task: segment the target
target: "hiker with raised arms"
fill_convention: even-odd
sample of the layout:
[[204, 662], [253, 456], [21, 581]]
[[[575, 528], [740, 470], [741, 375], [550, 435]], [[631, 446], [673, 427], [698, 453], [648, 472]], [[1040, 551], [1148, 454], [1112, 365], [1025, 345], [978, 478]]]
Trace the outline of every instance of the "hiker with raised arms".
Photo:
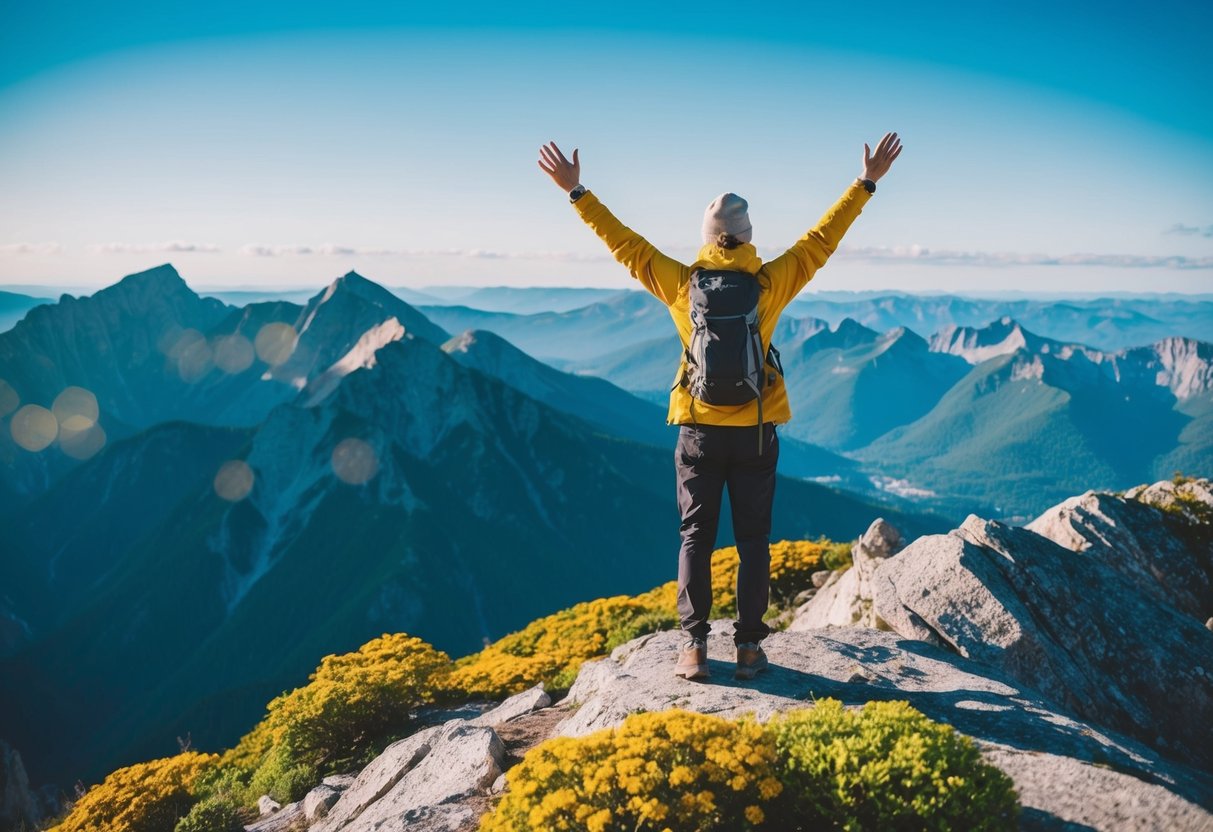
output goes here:
[[622, 224], [582, 182], [577, 148], [570, 161], [554, 142], [541, 146], [538, 165], [568, 196], [578, 214], [608, 246], [614, 256], [650, 292], [668, 307], [683, 348], [670, 396], [667, 423], [681, 426], [674, 455], [681, 520], [677, 604], [682, 630], [689, 636], [680, 649], [673, 673], [689, 679], [708, 678], [707, 643], [712, 596], [710, 558], [715, 545], [724, 486], [728, 486], [739, 561], [736, 591], [738, 615], [733, 634], [736, 651], [735, 678], [749, 679], [769, 664], [759, 642], [772, 631], [762, 618], [769, 606], [770, 533], [778, 448], [776, 427], [792, 417], [777, 351], [771, 341], [780, 314], [829, 258], [902, 149], [897, 133], [887, 133], [873, 152], [865, 143], [862, 172], [821, 219], [783, 254], [764, 264], [754, 248], [747, 201], [734, 193], [722, 193], [707, 206], [702, 223], [702, 245], [694, 262], [688, 266], [661, 253], [644, 238]]

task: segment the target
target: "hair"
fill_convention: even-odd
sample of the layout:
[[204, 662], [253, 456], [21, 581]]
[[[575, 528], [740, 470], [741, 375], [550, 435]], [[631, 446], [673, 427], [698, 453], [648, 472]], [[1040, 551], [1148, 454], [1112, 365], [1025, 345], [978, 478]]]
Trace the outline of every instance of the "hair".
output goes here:
[[718, 234], [715, 243], [720, 247], [726, 249], [733, 249], [743, 245], [743, 242], [731, 234], [722, 231]]

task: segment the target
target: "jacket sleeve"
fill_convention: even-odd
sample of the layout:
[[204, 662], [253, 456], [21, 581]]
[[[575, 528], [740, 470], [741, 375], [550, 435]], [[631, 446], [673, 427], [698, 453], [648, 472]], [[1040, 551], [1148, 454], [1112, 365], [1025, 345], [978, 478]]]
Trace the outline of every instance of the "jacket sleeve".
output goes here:
[[828, 211], [786, 252], [766, 264], [766, 270], [771, 282], [772, 302], [775, 310], [782, 310], [801, 291], [837, 248], [843, 236], [871, 196], [860, 182], [853, 182]]
[[607, 245], [615, 259], [628, 268], [632, 275], [650, 292], [669, 307], [674, 303], [682, 283], [689, 279], [689, 268], [663, 254], [644, 238], [621, 223], [598, 199], [593, 193], [588, 191], [572, 204], [580, 216]]

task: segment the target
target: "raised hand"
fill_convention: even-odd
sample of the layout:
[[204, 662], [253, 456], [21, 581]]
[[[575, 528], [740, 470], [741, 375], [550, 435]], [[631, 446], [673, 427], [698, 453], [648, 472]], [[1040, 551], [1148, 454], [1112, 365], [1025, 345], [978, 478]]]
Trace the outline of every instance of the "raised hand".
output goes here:
[[566, 192], [572, 190], [580, 181], [580, 168], [577, 149], [573, 149], [572, 162], [568, 160], [553, 141], [546, 145], [541, 145], [539, 152], [540, 156], [538, 163], [541, 169], [548, 174], [557, 185]]
[[902, 148], [898, 135], [894, 131], [885, 134], [878, 145], [876, 152], [872, 153], [867, 143], [864, 144], [864, 155], [863, 159], [864, 171], [861, 178], [869, 179], [875, 182], [887, 173], [892, 163], [900, 153]]

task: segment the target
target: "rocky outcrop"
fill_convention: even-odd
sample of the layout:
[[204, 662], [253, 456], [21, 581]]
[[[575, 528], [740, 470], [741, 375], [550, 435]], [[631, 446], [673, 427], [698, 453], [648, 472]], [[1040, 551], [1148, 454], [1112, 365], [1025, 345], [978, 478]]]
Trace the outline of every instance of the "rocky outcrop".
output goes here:
[[1203, 622], [1213, 613], [1213, 537], [1185, 533], [1199, 528], [1213, 513], [1213, 485], [1206, 479], [1180, 483], [1165, 481], [1132, 489], [1123, 496], [1089, 490], [1049, 509], [1024, 527], [1074, 551], [1090, 556], [1121, 573], [1141, 591], [1160, 603], [1171, 604]]
[[852, 567], [832, 572], [812, 598], [797, 610], [788, 630], [801, 631], [833, 626], [875, 626], [872, 605], [871, 579], [879, 564], [902, 549], [903, 544], [900, 532], [882, 518], [876, 518], [852, 549]]
[[328, 778], [302, 801], [283, 808], [275, 817], [246, 828], [251, 832], [277, 832], [281, 817], [289, 817], [288, 823], [306, 826], [316, 832], [388, 832], [399, 829], [420, 830], [459, 830], [474, 822], [484, 808], [468, 798], [488, 795], [505, 767], [505, 747], [494, 728], [551, 705], [551, 696], [540, 685], [515, 695], [487, 711], [473, 704], [455, 711], [436, 711], [423, 715], [428, 720], [448, 716], [442, 723], [428, 726], [390, 745], [355, 777], [343, 779]]
[[[559, 735], [579, 736], [621, 723], [630, 712], [680, 708], [732, 718], [748, 712], [763, 722], [776, 712], [810, 705], [814, 698], [835, 697], [852, 706], [872, 700], [905, 700], [931, 718], [951, 724], [977, 742], [986, 760], [1002, 769], [1013, 779], [1025, 810], [1025, 828], [1066, 829], [1213, 829], [1213, 777], [1169, 760], [1141, 743], [1070, 715], [1066, 710], [1005, 673], [928, 644], [892, 633], [863, 628], [771, 633], [763, 642], [772, 666], [752, 681], [734, 681], [732, 642], [718, 635], [707, 640], [711, 679], [695, 683], [672, 675], [681, 636], [673, 630], [640, 637], [617, 648], [608, 658], [584, 664], [566, 700], [578, 708], [556, 728]], [[713, 621], [714, 633], [729, 633], [731, 621]]]
[[961, 527], [945, 535], [923, 536], [877, 568], [873, 579], [875, 616], [902, 636], [934, 642], [992, 667], [1016, 684], [1032, 686], [1069, 713], [1138, 738], [1174, 758], [1208, 767], [1213, 761], [1213, 635], [1197, 620], [1163, 602], [1128, 575], [1134, 562], [1129, 557], [1110, 565], [1096, 556], [1081, 556], [1034, 532], [969, 515]]

